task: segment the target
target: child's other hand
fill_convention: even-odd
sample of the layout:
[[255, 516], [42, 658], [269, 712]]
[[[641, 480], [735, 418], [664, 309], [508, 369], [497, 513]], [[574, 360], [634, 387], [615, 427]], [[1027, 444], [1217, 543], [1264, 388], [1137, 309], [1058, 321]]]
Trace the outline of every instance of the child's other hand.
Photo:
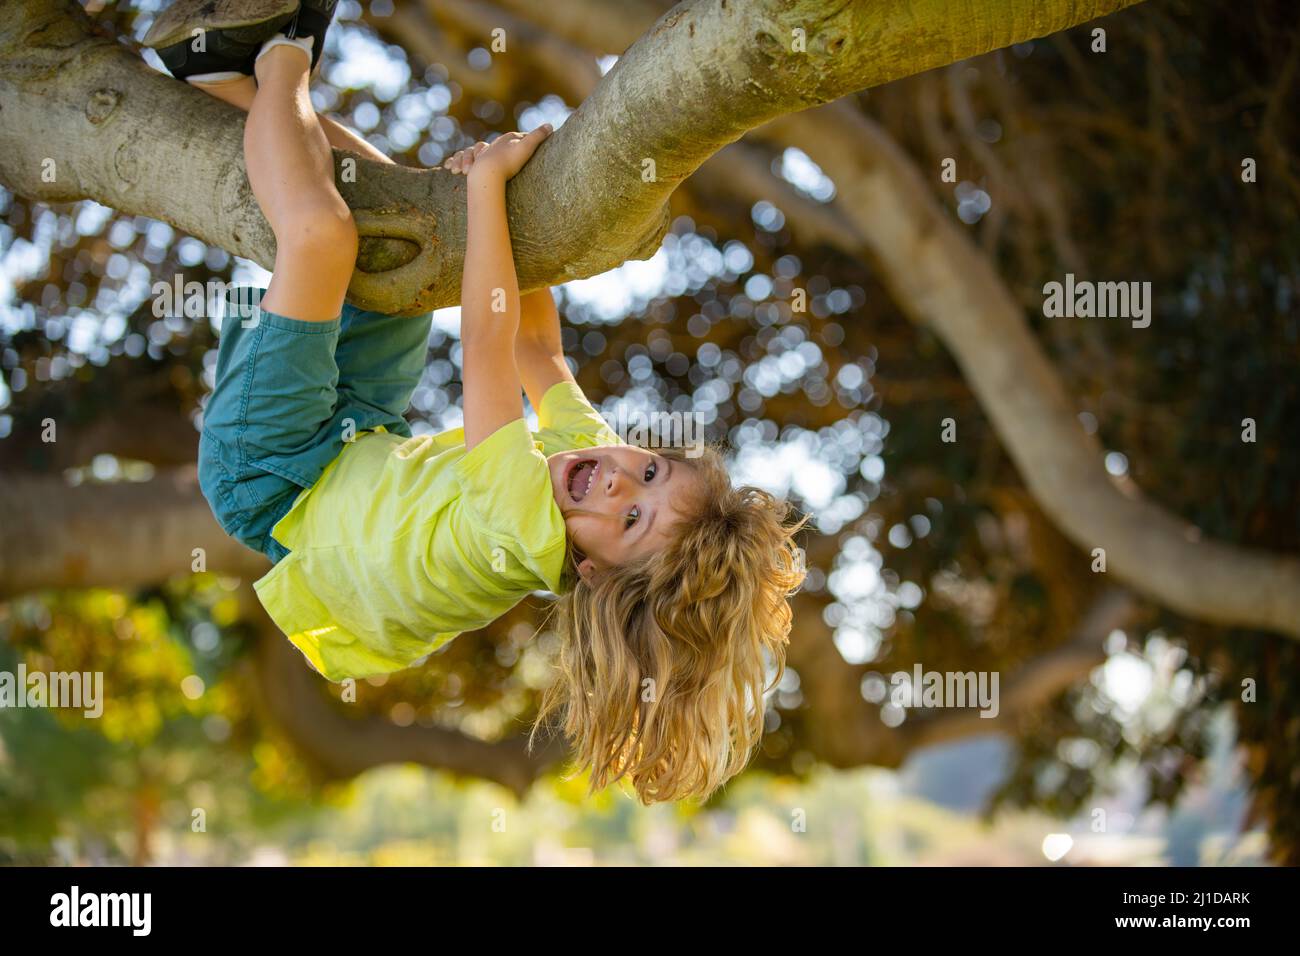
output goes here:
[[487, 177], [504, 183], [519, 172], [541, 143], [552, 131], [550, 124], [545, 124], [526, 134], [517, 132], [503, 134], [491, 143], [480, 142], [469, 148], [460, 150], [444, 163], [444, 167], [455, 174], [462, 174], [478, 180]]

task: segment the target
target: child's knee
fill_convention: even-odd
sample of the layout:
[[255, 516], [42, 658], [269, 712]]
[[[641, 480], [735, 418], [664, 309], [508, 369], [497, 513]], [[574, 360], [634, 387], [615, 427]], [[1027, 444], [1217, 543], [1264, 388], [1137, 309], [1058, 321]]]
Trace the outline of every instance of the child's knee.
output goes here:
[[336, 203], [322, 203], [296, 210], [283, 221], [276, 230], [277, 245], [283, 250], [323, 268], [334, 267], [351, 269], [355, 262], [358, 246], [358, 235], [355, 221], [349, 208], [341, 200]]

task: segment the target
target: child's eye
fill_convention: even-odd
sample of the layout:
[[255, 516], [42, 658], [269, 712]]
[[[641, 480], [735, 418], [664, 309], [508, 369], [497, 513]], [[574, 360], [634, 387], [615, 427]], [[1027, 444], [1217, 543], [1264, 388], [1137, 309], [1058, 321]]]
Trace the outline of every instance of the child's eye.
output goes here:
[[645, 480], [648, 484], [653, 479], [657, 473], [657, 465], [652, 462], [647, 467], [645, 475]]
[[639, 519], [640, 515], [639, 506], [634, 506], [628, 513], [625, 518], [626, 528], [631, 528]]

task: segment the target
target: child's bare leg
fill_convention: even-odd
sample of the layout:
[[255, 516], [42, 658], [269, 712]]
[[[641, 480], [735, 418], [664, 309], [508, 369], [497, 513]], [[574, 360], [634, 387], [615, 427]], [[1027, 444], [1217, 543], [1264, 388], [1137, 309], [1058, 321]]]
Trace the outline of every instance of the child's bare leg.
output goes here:
[[394, 162], [390, 158], [351, 130], [326, 116], [317, 114], [320, 123], [331, 146], [337, 148], [353, 152], [378, 162], [389, 163]]
[[256, 81], [250, 76], [240, 76], [235, 78], [210, 82], [201, 82], [189, 81], [191, 85], [214, 97], [245, 111], [249, 110], [257, 91]]
[[[331, 146], [357, 153], [378, 162], [392, 163], [392, 160], [357, 134], [330, 118], [318, 113], [317, 118]], [[246, 112], [250, 109], [257, 92], [257, 82], [251, 77], [240, 77], [236, 79], [211, 83], [192, 82], [193, 86]]]
[[286, 44], [270, 48], [256, 63], [257, 89], [245, 127], [245, 159], [251, 187], [278, 240], [272, 280], [261, 306], [289, 318], [311, 321], [329, 321], [338, 317], [355, 263], [357, 250], [357, 230], [350, 211], [336, 189], [331, 147], [309, 99], [308, 88], [309, 55], [303, 50]]

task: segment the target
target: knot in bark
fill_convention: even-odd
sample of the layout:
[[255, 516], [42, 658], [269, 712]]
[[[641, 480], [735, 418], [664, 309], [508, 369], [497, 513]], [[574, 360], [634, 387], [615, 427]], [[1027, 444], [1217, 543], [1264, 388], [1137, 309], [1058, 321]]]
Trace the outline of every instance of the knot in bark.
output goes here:
[[115, 111], [121, 100], [121, 93], [117, 90], [106, 88], [101, 88], [92, 92], [87, 103], [85, 112], [88, 119], [93, 125], [101, 125]]

